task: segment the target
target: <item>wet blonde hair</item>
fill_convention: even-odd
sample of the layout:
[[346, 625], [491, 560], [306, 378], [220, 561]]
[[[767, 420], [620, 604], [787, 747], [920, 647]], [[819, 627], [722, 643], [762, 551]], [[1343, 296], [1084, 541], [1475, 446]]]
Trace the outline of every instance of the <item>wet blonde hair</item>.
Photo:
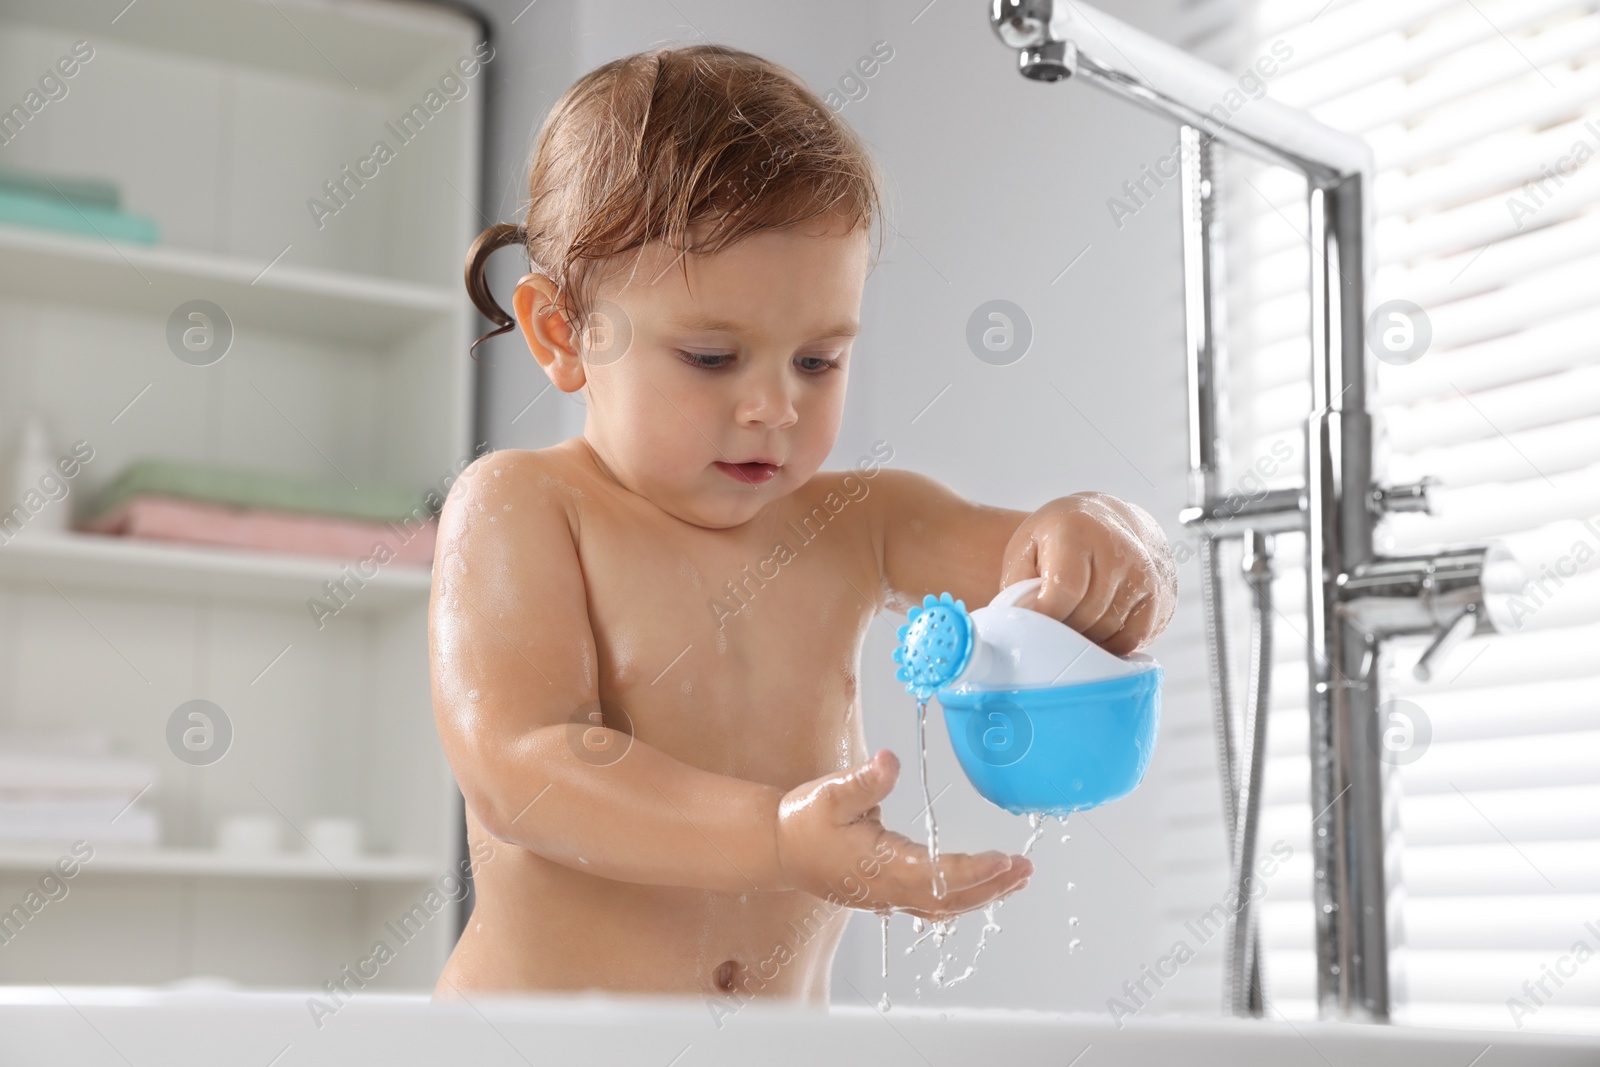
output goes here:
[[[498, 326], [471, 346], [512, 329], [516, 321], [493, 299], [484, 276], [487, 259], [497, 248], [522, 243], [533, 271], [548, 276], [564, 296], [563, 318], [578, 336], [596, 301], [596, 288], [608, 260], [657, 239], [678, 252], [687, 278], [686, 252], [711, 254], [759, 230], [786, 228], [830, 213], [854, 231], [882, 220], [880, 171], [861, 138], [790, 70], [753, 54], [722, 45], [699, 44], [639, 53], [608, 62], [580, 78], [553, 107], [537, 136], [530, 169], [528, 206], [523, 224], [490, 226], [474, 242], [466, 259], [465, 284], [478, 311]], [[710, 227], [702, 244], [689, 246], [690, 228], [705, 221]]]

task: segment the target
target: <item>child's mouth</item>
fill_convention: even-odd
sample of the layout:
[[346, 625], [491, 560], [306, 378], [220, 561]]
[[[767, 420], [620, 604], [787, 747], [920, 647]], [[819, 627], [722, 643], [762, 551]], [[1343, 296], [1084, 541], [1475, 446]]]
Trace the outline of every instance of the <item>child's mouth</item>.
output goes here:
[[730, 463], [718, 461], [713, 465], [731, 477], [747, 484], [758, 485], [766, 483], [776, 476], [780, 469], [779, 465], [761, 462]]

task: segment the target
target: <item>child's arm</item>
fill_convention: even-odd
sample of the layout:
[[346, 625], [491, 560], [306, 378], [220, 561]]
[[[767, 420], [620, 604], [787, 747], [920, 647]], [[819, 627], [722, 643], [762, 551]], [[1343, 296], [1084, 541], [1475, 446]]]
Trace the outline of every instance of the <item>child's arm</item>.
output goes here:
[[1166, 627], [1175, 609], [1177, 568], [1162, 528], [1146, 510], [1103, 493], [1085, 492], [1051, 500], [1032, 514], [969, 502], [935, 479], [907, 470], [881, 469], [871, 483], [883, 569], [893, 609], [905, 611], [927, 595], [948, 591], [972, 609], [986, 605], [1002, 588], [1033, 576], [1045, 579], [1037, 594], [1018, 603], [1066, 622], [1115, 654], [1126, 655], [1148, 643]]
[[616, 880], [728, 891], [803, 889], [821, 896], [845, 897], [857, 907], [894, 906], [929, 916], [971, 909], [1017, 887], [1032, 868], [996, 853], [940, 856], [951, 894], [933, 901], [925, 850], [878, 824], [876, 804], [892, 787], [898, 766], [881, 755], [855, 771], [821, 778], [791, 790], [702, 771], [626, 734], [598, 725], [597, 662], [581, 566], [562, 500], [568, 489], [533, 452], [504, 451], [480, 458], [460, 476], [441, 513], [430, 613], [430, 646], [435, 713], [444, 749], [469, 807], [490, 834], [575, 869]]

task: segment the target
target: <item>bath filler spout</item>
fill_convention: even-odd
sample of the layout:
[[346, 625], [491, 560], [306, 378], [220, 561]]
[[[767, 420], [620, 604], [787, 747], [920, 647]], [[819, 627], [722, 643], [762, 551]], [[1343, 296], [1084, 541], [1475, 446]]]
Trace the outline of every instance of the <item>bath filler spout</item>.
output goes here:
[[[1380, 760], [1378, 653], [1385, 638], [1434, 634], [1423, 670], [1469, 633], [1494, 632], [1481, 582], [1492, 545], [1464, 545], [1416, 555], [1383, 555], [1374, 551], [1374, 527], [1385, 512], [1429, 510], [1428, 483], [1380, 486], [1374, 479], [1365, 322], [1371, 276], [1373, 154], [1368, 144], [1265, 96], [1232, 114], [1218, 104], [1237, 89], [1237, 78], [1077, 0], [990, 0], [991, 28], [1016, 57], [1021, 75], [1040, 82], [1085, 81], [1179, 122], [1189, 405], [1189, 505], [1178, 518], [1201, 538], [1203, 559], [1213, 562], [1221, 541], [1243, 540], [1260, 613], [1271, 609], [1259, 593], [1270, 576], [1272, 533], [1301, 531], [1306, 544], [1313, 885], [1318, 1013], [1325, 1019], [1385, 1022], [1390, 1014], [1384, 777], [1391, 766]], [[1242, 508], [1219, 495], [1223, 442], [1218, 391], [1223, 380], [1221, 253], [1213, 234], [1217, 194], [1212, 176], [1216, 142], [1305, 176], [1311, 248], [1311, 410], [1306, 414], [1303, 486], [1264, 494]], [[1250, 737], [1219, 744], [1235, 884], [1252, 865], [1254, 806], [1259, 805], [1259, 722]], [[1250, 939], [1251, 916], [1241, 908], [1246, 933], [1230, 938], [1229, 1006], [1238, 1014], [1260, 1014], [1258, 949]], [[1228, 724], [1223, 633], [1208, 614], [1207, 634], [1219, 728]], [[1265, 716], [1264, 686], [1251, 696]]]

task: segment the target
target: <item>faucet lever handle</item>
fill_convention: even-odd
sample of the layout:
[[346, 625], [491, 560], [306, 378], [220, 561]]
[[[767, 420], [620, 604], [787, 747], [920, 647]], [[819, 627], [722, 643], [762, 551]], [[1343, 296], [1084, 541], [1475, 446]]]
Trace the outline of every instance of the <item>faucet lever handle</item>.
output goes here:
[[1440, 629], [1413, 668], [1413, 674], [1420, 681], [1426, 682], [1432, 679], [1435, 665], [1476, 629], [1478, 604], [1469, 604], [1449, 625]]
[[1432, 487], [1438, 484], [1438, 479], [1431, 475], [1426, 475], [1418, 482], [1373, 487], [1371, 493], [1371, 506], [1375, 514], [1408, 512], [1434, 514], [1430, 494]]

